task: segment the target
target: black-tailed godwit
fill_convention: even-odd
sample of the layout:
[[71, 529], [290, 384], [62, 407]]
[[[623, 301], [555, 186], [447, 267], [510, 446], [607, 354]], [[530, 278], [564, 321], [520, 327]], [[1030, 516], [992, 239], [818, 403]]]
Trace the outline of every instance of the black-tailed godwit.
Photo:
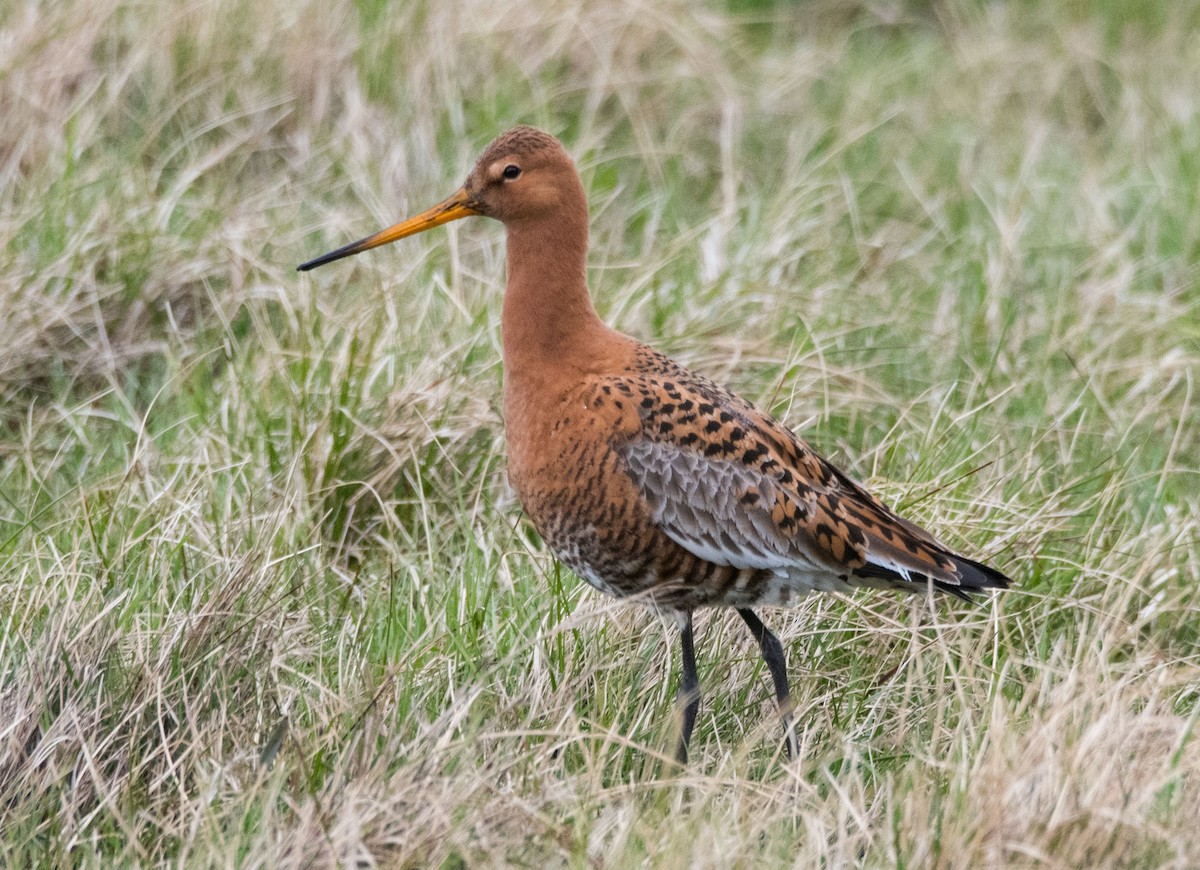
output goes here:
[[900, 517], [774, 419], [717, 384], [603, 324], [592, 305], [584, 271], [589, 231], [586, 196], [573, 162], [556, 138], [524, 125], [501, 135], [485, 149], [463, 186], [449, 199], [413, 218], [299, 266], [302, 271], [474, 214], [501, 220], [507, 237], [507, 285], [503, 303], [504, 411], [510, 478], [527, 514], [555, 555], [602, 593], [636, 599], [676, 617], [682, 640], [681, 724], [676, 756], [684, 762], [700, 699], [693, 643], [692, 613], [700, 607], [733, 607], [748, 625], [772, 677], [792, 755], [796, 745], [790, 719], [788, 678], [782, 645], [751, 608], [790, 605], [812, 590], [841, 591], [869, 587], [917, 592], [935, 590], [961, 595], [1010, 583], [1001, 572], [951, 551], [923, 529]]

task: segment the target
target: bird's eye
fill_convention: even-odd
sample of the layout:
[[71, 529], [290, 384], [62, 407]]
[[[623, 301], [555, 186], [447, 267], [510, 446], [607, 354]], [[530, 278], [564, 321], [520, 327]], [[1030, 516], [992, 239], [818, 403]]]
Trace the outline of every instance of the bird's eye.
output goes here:
[[512, 180], [517, 178], [521, 173], [521, 168], [514, 164], [509, 164], [504, 169], [502, 173], [503, 178], [507, 180]]

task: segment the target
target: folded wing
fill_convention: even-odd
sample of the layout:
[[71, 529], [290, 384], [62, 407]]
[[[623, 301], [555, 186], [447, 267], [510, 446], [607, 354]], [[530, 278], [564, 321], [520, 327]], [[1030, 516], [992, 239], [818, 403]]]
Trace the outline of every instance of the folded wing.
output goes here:
[[834, 584], [918, 590], [932, 587], [961, 596], [973, 589], [1007, 587], [1008, 579], [998, 571], [953, 553], [921, 528], [903, 519], [821, 457], [785, 427], [719, 387], [684, 370], [676, 368], [679, 378], [641, 377], [629, 388], [640, 401], [641, 431], [614, 444], [628, 475], [638, 488], [664, 533], [696, 556], [720, 565], [773, 570], [806, 578], [827, 573]]

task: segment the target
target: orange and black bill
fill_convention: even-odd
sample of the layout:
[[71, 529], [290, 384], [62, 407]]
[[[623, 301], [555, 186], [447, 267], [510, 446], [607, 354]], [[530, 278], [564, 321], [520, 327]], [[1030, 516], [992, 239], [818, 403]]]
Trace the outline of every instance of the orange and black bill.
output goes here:
[[362, 252], [464, 217], [481, 214], [472, 204], [467, 192], [464, 187], [446, 200], [420, 214], [372, 235], [306, 262], [297, 267], [299, 271], [307, 271], [330, 262]]

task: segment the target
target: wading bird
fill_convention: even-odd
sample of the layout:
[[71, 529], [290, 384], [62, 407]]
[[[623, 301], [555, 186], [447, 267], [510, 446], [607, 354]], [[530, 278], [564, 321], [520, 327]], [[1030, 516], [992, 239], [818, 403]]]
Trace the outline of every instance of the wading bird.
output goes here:
[[772, 678], [792, 756], [795, 752], [784, 649], [751, 608], [792, 605], [811, 590], [842, 591], [866, 587], [918, 592], [932, 589], [965, 597], [968, 591], [1008, 586], [1003, 573], [951, 551], [923, 529], [901, 518], [776, 420], [717, 384], [603, 324], [593, 307], [585, 277], [589, 217], [585, 193], [572, 160], [556, 138], [525, 125], [503, 134], [486, 148], [460, 189], [447, 200], [408, 220], [301, 265], [303, 271], [475, 214], [497, 219], [506, 227], [507, 281], [502, 313], [504, 415], [511, 482], [528, 516], [554, 554], [600, 592], [621, 598], [635, 598], [675, 618], [682, 634], [682, 676], [677, 703], [682, 715], [676, 757], [684, 763], [700, 700], [691, 615], [700, 607], [733, 607], [751, 630]]

